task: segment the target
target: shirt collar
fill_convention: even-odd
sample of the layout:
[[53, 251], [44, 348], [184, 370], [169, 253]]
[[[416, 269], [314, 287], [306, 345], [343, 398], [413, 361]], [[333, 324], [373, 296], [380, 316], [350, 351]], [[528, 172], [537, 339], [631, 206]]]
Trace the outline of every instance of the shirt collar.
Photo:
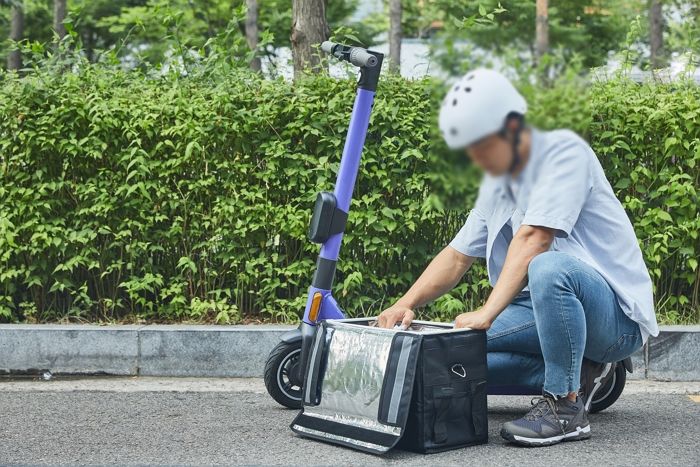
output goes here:
[[[533, 127], [530, 127], [531, 142], [530, 143], [530, 153], [526, 164], [521, 172], [517, 175], [516, 179], [520, 184], [519, 192], [522, 192], [523, 187], [529, 180], [533, 169], [534, 163], [539, 154], [539, 148], [541, 137], [541, 132], [537, 129]], [[514, 202], [514, 198], [511, 193], [509, 183], [511, 176], [510, 174], [501, 175], [501, 182], [499, 185], [498, 190], [501, 198], [511, 197]]]

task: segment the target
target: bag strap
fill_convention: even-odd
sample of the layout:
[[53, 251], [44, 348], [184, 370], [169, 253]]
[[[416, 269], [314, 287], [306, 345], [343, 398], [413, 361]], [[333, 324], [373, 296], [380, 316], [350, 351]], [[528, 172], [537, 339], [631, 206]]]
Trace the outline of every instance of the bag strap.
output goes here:
[[378, 410], [378, 421], [391, 426], [404, 427], [407, 419], [414, 383], [417, 362], [420, 349], [421, 336], [404, 333], [397, 333], [392, 340], [381, 392]]
[[475, 435], [475, 436], [480, 438], [487, 435], [488, 427], [488, 421], [486, 413], [486, 403], [487, 381], [485, 380], [475, 380], [470, 382], [471, 412], [471, 419]]
[[435, 387], [433, 395], [433, 401], [435, 412], [435, 417], [433, 425], [433, 432], [432, 436], [433, 440], [436, 444], [441, 444], [447, 442], [448, 436], [448, 432], [446, 422], [450, 405], [454, 392], [453, 388], [449, 386], [444, 387]]
[[324, 322], [316, 327], [315, 338], [309, 359], [304, 380], [303, 393], [303, 397], [304, 405], [320, 405], [321, 390], [319, 386], [321, 365], [325, 352], [327, 330]]

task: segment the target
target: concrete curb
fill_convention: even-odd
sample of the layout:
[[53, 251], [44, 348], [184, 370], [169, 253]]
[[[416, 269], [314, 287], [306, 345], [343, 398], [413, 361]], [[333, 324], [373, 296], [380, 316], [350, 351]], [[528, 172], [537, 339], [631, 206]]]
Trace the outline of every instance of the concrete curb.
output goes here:
[[[295, 326], [267, 325], [215, 326], [201, 325], [122, 325], [106, 326], [84, 325], [6, 325], [0, 325], [0, 374], [29, 373], [45, 370], [61, 374], [91, 374], [194, 377], [261, 377], [269, 351], [279, 342], [279, 336]], [[633, 355], [634, 372], [629, 378], [668, 381], [700, 381], [700, 325], [688, 326], [662, 326], [659, 337], [651, 337], [645, 347]]]
[[122, 325], [106, 326], [84, 325], [6, 325], [0, 325], [0, 373], [29, 373], [45, 370], [61, 374], [97, 374], [120, 375], [216, 377], [261, 377], [268, 354], [279, 341], [279, 336], [295, 326], [251, 325], [229, 326], [186, 325]]

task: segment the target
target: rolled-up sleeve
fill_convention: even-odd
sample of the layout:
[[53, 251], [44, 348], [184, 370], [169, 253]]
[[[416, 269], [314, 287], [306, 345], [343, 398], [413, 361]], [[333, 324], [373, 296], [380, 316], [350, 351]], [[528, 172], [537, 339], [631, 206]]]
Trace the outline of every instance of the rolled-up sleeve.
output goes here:
[[573, 139], [563, 141], [551, 150], [543, 162], [539, 177], [535, 181], [529, 197], [528, 205], [521, 224], [526, 225], [547, 227], [556, 230], [556, 235], [560, 237], [567, 237], [576, 223], [593, 186], [590, 170], [590, 155], [583, 144]]
[[478, 209], [472, 209], [465, 223], [454, 238], [448, 245], [461, 253], [468, 256], [486, 258], [487, 236], [487, 232], [486, 221], [484, 217]]

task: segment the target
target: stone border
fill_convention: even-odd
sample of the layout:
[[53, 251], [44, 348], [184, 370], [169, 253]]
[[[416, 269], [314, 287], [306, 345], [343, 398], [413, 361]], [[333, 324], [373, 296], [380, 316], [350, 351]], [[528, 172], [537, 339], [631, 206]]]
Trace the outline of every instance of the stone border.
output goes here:
[[101, 326], [89, 325], [6, 325], [0, 325], [0, 374], [38, 373], [45, 369], [57, 374], [85, 374], [163, 376], [224, 377], [261, 377], [268, 354], [278, 342], [281, 334], [295, 327], [293, 326], [253, 325], [223, 326], [203, 325], [122, 325]]
[[[88, 374], [95, 375], [203, 377], [261, 377], [269, 351], [279, 342], [280, 335], [296, 326], [259, 325], [214, 326], [210, 325], [116, 325], [106, 326], [84, 325], [20, 325], [0, 324], [0, 374], [29, 374], [48, 370], [57, 374]], [[700, 325], [690, 326], [662, 326], [660, 336], [650, 339], [645, 347], [633, 355], [634, 372], [629, 378], [668, 381], [700, 381]]]

